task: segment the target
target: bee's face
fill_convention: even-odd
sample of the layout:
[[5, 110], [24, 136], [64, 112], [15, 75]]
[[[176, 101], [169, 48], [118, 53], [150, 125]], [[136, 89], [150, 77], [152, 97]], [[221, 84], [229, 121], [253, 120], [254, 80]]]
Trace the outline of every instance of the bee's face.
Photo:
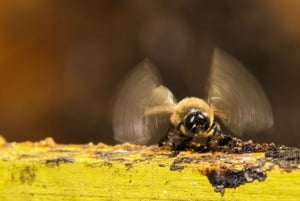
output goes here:
[[205, 101], [201, 99], [192, 97], [190, 97], [182, 100], [178, 103], [172, 115], [171, 116], [171, 121], [172, 123], [175, 127], [180, 126], [179, 128], [183, 134], [184, 134], [191, 137], [195, 136], [206, 137], [210, 136], [213, 133], [209, 132], [208, 132], [213, 123], [214, 119], [214, 117], [213, 112]]
[[204, 132], [208, 130], [210, 126], [210, 121], [208, 115], [207, 117], [207, 113], [196, 109], [193, 109], [189, 112], [188, 112], [184, 119], [183, 124], [188, 131], [194, 134], [200, 133], [198, 132], [200, 131], [204, 131]]

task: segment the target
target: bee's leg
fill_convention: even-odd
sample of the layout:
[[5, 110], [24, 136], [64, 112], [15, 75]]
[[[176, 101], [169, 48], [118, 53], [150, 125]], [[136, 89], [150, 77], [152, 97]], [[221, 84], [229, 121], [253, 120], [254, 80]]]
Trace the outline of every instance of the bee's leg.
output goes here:
[[219, 124], [215, 122], [214, 121], [212, 128], [213, 132], [212, 130], [212, 135], [207, 138], [207, 144], [206, 142], [207, 149], [212, 150], [216, 150], [219, 144], [219, 140], [218, 138], [221, 134], [221, 129]]
[[172, 151], [172, 155], [175, 156], [179, 154], [179, 152], [176, 148], [176, 146], [173, 140], [174, 136], [174, 128], [170, 127], [172, 128], [169, 128], [166, 134], [159, 140], [158, 145], [159, 147], [163, 147], [165, 149], [170, 150]]
[[233, 140], [231, 136], [222, 133], [220, 127], [218, 123], [213, 123], [215, 124], [214, 129], [213, 135], [208, 138], [207, 143], [207, 147], [212, 151], [222, 150], [223, 151], [228, 151], [228, 147], [229, 148], [229, 150], [232, 145], [232, 140]]
[[164, 147], [171, 150], [175, 151], [179, 151], [189, 149], [189, 146], [188, 146], [193, 139], [193, 138], [190, 137], [183, 134], [180, 130], [180, 125], [181, 127], [183, 123], [181, 123], [175, 127], [172, 126], [169, 130], [168, 128], [167, 134], [160, 140], [158, 144], [160, 147]]
[[178, 124], [175, 130], [176, 130], [172, 138], [172, 144], [173, 150], [178, 151], [185, 150], [193, 148], [192, 144], [194, 143], [192, 142], [193, 138], [194, 137], [183, 134], [180, 128], [182, 125], [183, 127], [183, 122], [182, 122]]
[[174, 150], [175, 145], [174, 140], [176, 136], [177, 131], [174, 127], [170, 127], [164, 136], [159, 140], [158, 145], [159, 147], [163, 147], [167, 149]]
[[175, 137], [179, 134], [180, 134], [180, 126], [184, 123], [181, 123], [175, 127], [172, 125], [171, 124], [165, 135], [160, 139], [158, 143], [159, 147], [166, 146], [170, 148], [172, 148], [173, 147], [172, 142]]
[[187, 136], [183, 134], [178, 130], [177, 129], [175, 133], [172, 133], [175, 135], [170, 135], [169, 138], [171, 142], [171, 144], [172, 150], [179, 151], [186, 150], [190, 148], [189, 146], [193, 138]]

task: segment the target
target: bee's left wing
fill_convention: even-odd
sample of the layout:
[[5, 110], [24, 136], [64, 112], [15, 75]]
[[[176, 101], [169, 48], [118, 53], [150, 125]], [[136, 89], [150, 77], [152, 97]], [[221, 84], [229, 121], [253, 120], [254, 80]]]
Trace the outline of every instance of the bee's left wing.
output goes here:
[[115, 140], [121, 142], [127, 142], [139, 144], [144, 144], [157, 143], [159, 138], [163, 137], [167, 132], [170, 125], [170, 116], [174, 108], [176, 101], [173, 95], [169, 89], [161, 85], [161, 82], [155, 66], [150, 61], [146, 59], [137, 66], [135, 70], [131, 73], [129, 75], [121, 87], [117, 96], [114, 107], [113, 116], [113, 127]]
[[263, 130], [272, 126], [273, 122], [273, 117], [271, 107], [266, 95], [257, 80], [235, 59], [221, 50], [216, 49], [213, 55], [211, 71], [208, 81], [208, 102], [214, 111], [215, 115], [219, 117], [224, 125], [236, 135], [241, 135], [245, 132], [255, 132]]

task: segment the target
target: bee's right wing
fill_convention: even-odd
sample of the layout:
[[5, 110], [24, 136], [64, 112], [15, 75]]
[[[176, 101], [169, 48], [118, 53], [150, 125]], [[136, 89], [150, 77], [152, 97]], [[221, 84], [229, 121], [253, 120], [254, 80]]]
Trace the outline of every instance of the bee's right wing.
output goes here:
[[271, 127], [273, 124], [273, 116], [271, 107], [267, 97], [259, 83], [246, 69], [244, 66], [231, 56], [221, 50], [216, 49], [214, 53], [208, 87], [208, 102], [214, 111], [215, 115], [219, 117], [224, 125], [235, 134], [241, 136], [244, 132], [253, 133], [258, 132]]
[[170, 116], [176, 104], [176, 101], [171, 91], [162, 85], [155, 67], [148, 59], [146, 59], [138, 65], [134, 71], [130, 74], [121, 87], [117, 96], [114, 107], [113, 116], [113, 121], [114, 137], [116, 141], [123, 142], [128, 142], [138, 144], [144, 144], [157, 143], [159, 137], [163, 137], [166, 133], [170, 125]]

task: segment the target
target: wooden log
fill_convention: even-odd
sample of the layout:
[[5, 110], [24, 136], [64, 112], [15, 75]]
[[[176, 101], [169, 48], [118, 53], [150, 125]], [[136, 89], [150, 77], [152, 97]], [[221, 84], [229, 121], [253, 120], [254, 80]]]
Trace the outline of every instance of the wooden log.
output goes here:
[[55, 144], [51, 137], [39, 142], [7, 143], [4, 139], [0, 139], [0, 200], [7, 201], [11, 200], [15, 201], [22, 200], [38, 201], [81, 200], [89, 201], [100, 200], [231, 200], [253, 201], [258, 200], [300, 200], [300, 180], [299, 149], [294, 149], [288, 157], [280, 157], [280, 152], [271, 152], [277, 156], [266, 156], [266, 152], [254, 153], [230, 154], [219, 152], [198, 153], [187, 151], [181, 152], [177, 155], [170, 151], [161, 149], [156, 146], [141, 146], [127, 144], [112, 146], [102, 144], [68, 145]]

